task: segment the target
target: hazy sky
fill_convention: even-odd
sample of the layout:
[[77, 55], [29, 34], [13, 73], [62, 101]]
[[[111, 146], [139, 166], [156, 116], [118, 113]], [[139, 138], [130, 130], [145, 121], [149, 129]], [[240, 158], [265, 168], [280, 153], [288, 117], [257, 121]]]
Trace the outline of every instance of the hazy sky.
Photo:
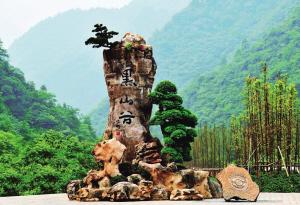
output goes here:
[[14, 40], [40, 21], [46, 18], [67, 10], [77, 8], [86, 9], [98, 7], [109, 8], [119, 8], [129, 3], [132, 0], [0, 0], [0, 39], [4, 42], [4, 46], [7, 48]]

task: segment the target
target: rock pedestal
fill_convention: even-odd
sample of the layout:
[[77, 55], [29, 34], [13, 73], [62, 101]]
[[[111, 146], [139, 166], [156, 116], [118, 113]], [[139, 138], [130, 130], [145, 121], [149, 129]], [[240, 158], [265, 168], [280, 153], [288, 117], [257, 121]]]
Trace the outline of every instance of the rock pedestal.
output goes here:
[[108, 91], [110, 105], [110, 109], [107, 126], [104, 135], [104, 139], [108, 139], [115, 138], [124, 144], [127, 147], [123, 160], [130, 162], [135, 158], [135, 145], [141, 142], [144, 142], [151, 138], [147, 123], [151, 116], [152, 107], [148, 97], [152, 87], [156, 70], [156, 65], [153, 57], [152, 56], [152, 47], [147, 44], [141, 36], [128, 33], [127, 32], [119, 45], [103, 52], [104, 60], [104, 69], [105, 79]]
[[217, 175], [217, 179], [221, 182], [223, 191], [223, 196], [226, 201], [230, 201], [231, 199], [240, 200], [256, 201], [259, 194], [259, 189], [258, 185], [254, 182], [252, 180], [250, 175], [247, 170], [243, 168], [237, 167], [234, 165], [229, 165], [224, 169]]
[[[177, 170], [176, 164], [174, 168], [172, 164], [168, 166], [163, 166], [159, 163], [154, 164], [150, 164], [140, 161], [139, 166], [150, 173], [152, 178], [153, 184], [159, 187], [164, 187], [165, 190], [171, 193], [170, 199], [175, 200], [181, 200], [185, 199], [188, 200], [195, 199], [200, 200], [204, 198], [212, 198], [209, 187], [208, 180], [209, 172], [205, 171], [189, 169]], [[184, 191], [180, 190], [184, 189]]]

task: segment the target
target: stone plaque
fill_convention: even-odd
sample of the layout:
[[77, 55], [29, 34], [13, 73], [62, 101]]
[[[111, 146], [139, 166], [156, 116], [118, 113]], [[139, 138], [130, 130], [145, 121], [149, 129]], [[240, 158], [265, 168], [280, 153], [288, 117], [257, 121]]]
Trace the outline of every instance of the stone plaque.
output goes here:
[[259, 194], [259, 189], [258, 185], [254, 182], [252, 180], [250, 175], [247, 170], [243, 168], [237, 167], [234, 165], [229, 165], [229, 166], [222, 170], [217, 176], [217, 178], [221, 183], [223, 191], [223, 196], [226, 201], [233, 199], [237, 200], [241, 200], [256, 201]]

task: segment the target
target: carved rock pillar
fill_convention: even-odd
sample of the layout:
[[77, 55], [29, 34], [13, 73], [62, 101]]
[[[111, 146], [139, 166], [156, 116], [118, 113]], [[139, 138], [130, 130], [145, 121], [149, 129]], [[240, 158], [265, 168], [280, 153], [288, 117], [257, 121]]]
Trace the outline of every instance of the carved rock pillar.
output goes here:
[[155, 61], [152, 55], [152, 47], [148, 45], [141, 36], [127, 33], [123, 38], [120, 44], [116, 47], [110, 49], [104, 50], [103, 54], [104, 58], [104, 72], [110, 103], [110, 109], [107, 126], [104, 135], [104, 139], [108, 139], [115, 138], [121, 142], [126, 146], [126, 149], [123, 160], [130, 162], [135, 158], [135, 145], [141, 142], [145, 142], [151, 138], [147, 122], [149, 121], [152, 109], [148, 96], [152, 88], [156, 71], [156, 66]]

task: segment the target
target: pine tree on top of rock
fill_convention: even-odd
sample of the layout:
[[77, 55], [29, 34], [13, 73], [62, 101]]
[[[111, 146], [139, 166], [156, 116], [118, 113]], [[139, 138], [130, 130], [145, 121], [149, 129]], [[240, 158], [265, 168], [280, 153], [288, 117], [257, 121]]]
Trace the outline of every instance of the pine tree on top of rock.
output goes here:
[[191, 146], [190, 143], [193, 142], [196, 132], [193, 128], [197, 125], [197, 117], [193, 113], [186, 109], [182, 105], [183, 101], [181, 97], [177, 94], [177, 88], [172, 82], [168, 81], [163, 81], [158, 84], [153, 92], [149, 96], [153, 104], [157, 104], [159, 106], [159, 110], [155, 114], [155, 115], [150, 121], [150, 125], [160, 125], [162, 133], [164, 137], [164, 147], [161, 152], [161, 153], [167, 162], [175, 162], [180, 163], [184, 161], [189, 161], [192, 159], [190, 154], [191, 150]]
[[94, 32], [96, 32], [95, 37], [91, 37], [87, 40], [85, 41], [85, 45], [88, 45], [93, 44], [93, 48], [97, 48], [104, 47], [110, 48], [114, 46], [119, 43], [117, 41], [113, 42], [109, 42], [109, 39], [113, 38], [116, 35], [118, 35], [118, 32], [112, 31], [108, 31], [107, 27], [102, 24], [98, 24], [94, 25], [95, 29], [91, 31]]

